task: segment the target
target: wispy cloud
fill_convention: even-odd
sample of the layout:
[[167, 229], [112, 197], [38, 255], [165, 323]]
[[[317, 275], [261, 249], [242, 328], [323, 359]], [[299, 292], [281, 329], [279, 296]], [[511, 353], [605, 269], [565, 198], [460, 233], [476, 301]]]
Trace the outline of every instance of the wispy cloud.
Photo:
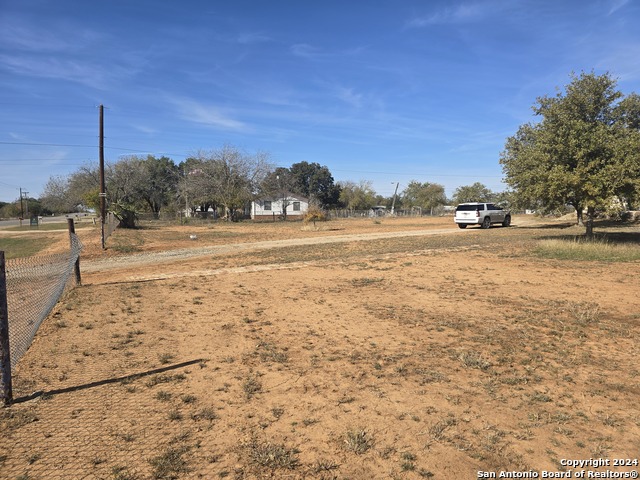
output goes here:
[[8, 17], [0, 18], [0, 45], [8, 46], [0, 56], [0, 69], [4, 68], [13, 74], [41, 78], [62, 80], [80, 84], [103, 90], [111, 86], [114, 80], [130, 77], [142, 67], [141, 55], [124, 50], [119, 50], [117, 59], [109, 63], [108, 67], [97, 62], [95, 55], [95, 48], [108, 40], [108, 36], [78, 26], [65, 21], [49, 22], [46, 26], [28, 22], [21, 17]]
[[172, 97], [168, 97], [167, 100], [176, 110], [182, 119], [214, 128], [219, 129], [237, 131], [244, 131], [249, 129], [246, 124], [233, 118], [214, 105], [205, 104], [188, 98]]
[[316, 58], [322, 55], [321, 50], [308, 44], [304, 43], [299, 43], [301, 44], [296, 44], [292, 45], [290, 49], [293, 55], [305, 58]]
[[637, 60], [640, 53], [640, 43], [635, 43], [629, 42], [624, 44], [624, 48], [614, 48], [602, 53], [602, 57], [598, 63], [597, 67], [603, 70], [609, 71], [622, 82], [637, 82], [640, 78], [640, 66]]
[[0, 44], [11, 47], [17, 50], [41, 53], [75, 51], [85, 48], [103, 37], [99, 33], [68, 23], [48, 23], [44, 25], [33, 24], [20, 17], [12, 16], [0, 17]]
[[360, 108], [363, 103], [363, 95], [356, 92], [353, 88], [339, 87], [337, 93], [338, 98], [344, 102], [356, 108]]
[[18, 141], [23, 141], [28, 140], [26, 139], [29, 138], [24, 135], [13, 132], [8, 132], [8, 136], [12, 139]]
[[26, 55], [0, 55], [0, 67], [4, 67], [13, 73], [28, 76], [62, 80], [85, 85], [96, 89], [103, 90], [109, 87], [114, 79], [130, 76], [136, 71], [121, 66], [111, 65], [108, 70], [100, 66], [80, 60], [73, 60], [54, 57], [30, 56]]
[[448, 8], [431, 13], [427, 15], [415, 17], [406, 22], [406, 28], [423, 28], [431, 25], [465, 23], [480, 20], [489, 14], [495, 7], [491, 4], [462, 4], [457, 6]]
[[152, 135], [158, 133], [158, 131], [156, 128], [150, 127], [146, 125], [140, 124], [132, 124], [131, 127], [136, 130], [145, 134]]
[[614, 13], [618, 10], [622, 8], [629, 3], [630, 0], [612, 0], [610, 3], [610, 9], [608, 13], [608, 15], [610, 15]]
[[21, 23], [15, 23], [2, 20], [0, 23], [0, 43], [20, 50], [37, 51], [59, 51], [69, 48], [69, 43], [62, 38], [47, 30], [29, 28]]
[[259, 43], [268, 42], [272, 40], [272, 38], [264, 34], [255, 32], [249, 33], [243, 33], [239, 35], [237, 39], [238, 43], [246, 45], [247, 44], [254, 44]]
[[330, 51], [324, 50], [321, 48], [305, 43], [301, 43], [297, 44], [293, 44], [290, 48], [291, 53], [295, 56], [313, 60], [322, 59], [328, 59], [340, 57], [353, 57], [361, 54], [366, 51], [368, 47], [364, 46], [357, 46], [342, 50]]
[[87, 65], [83, 65], [75, 62], [51, 57], [46, 58], [22, 55], [23, 56], [0, 55], [0, 65], [2, 65], [14, 73], [31, 76], [68, 80], [90, 85], [95, 85], [100, 79], [95, 69]]

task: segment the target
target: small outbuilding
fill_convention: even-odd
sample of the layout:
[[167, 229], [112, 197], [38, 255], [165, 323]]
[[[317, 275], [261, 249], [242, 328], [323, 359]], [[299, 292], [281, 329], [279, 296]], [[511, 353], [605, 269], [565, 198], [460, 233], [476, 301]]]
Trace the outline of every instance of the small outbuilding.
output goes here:
[[387, 213], [387, 207], [385, 206], [373, 206], [369, 211], [369, 215], [370, 217], [374, 217], [385, 216]]

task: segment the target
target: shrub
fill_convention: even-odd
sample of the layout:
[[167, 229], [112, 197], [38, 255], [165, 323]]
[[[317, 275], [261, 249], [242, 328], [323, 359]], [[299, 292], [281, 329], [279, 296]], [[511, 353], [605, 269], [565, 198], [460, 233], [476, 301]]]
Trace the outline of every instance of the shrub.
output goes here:
[[326, 221], [327, 219], [326, 213], [318, 207], [314, 206], [310, 206], [308, 210], [303, 219], [304, 223], [308, 223], [312, 222], [315, 227], [316, 221]]

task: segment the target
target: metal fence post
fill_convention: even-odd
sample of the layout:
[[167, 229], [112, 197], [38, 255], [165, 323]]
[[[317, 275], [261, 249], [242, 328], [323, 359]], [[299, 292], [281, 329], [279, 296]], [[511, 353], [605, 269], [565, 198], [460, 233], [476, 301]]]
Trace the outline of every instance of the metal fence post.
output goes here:
[[[74, 270], [75, 274], [76, 285], [81, 285], [80, 261], [80, 257], [79, 255], [75, 262]], [[70, 247], [72, 253], [73, 251], [73, 242], [72, 235], [75, 234], [75, 229], [74, 222], [73, 218], [68, 218], [68, 227], [70, 238]]]
[[5, 256], [4, 251], [0, 251], [0, 398], [4, 406], [10, 405], [13, 400], [12, 388], [11, 367], [8, 318], [7, 287], [5, 268]]

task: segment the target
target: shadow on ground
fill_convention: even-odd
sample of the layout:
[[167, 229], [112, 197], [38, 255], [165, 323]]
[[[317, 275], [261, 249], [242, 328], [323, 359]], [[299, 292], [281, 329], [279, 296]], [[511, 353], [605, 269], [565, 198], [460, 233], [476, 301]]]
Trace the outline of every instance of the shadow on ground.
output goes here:
[[190, 361], [151, 370], [144, 372], [108, 379], [101, 380], [80, 385], [47, 391], [37, 391], [30, 395], [17, 398], [13, 400], [13, 404], [21, 403], [43, 397], [48, 398], [57, 395], [74, 392], [110, 384], [124, 382], [129, 382], [153, 375], [155, 375], [206, 361], [202, 359], [196, 359]]

